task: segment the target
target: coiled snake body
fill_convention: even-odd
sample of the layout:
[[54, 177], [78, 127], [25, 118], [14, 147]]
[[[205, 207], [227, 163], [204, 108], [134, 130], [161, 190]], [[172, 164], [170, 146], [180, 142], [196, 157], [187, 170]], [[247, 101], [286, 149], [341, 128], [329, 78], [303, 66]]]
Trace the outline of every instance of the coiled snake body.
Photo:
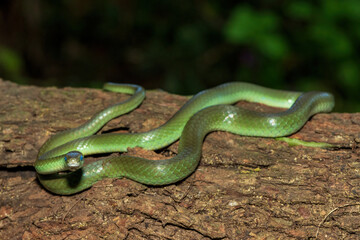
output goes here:
[[[165, 124], [148, 132], [128, 134], [107, 134], [93, 135], [110, 120], [134, 109], [141, 104], [145, 96], [145, 92], [143, 88], [137, 85], [108, 83], [103, 87], [107, 90], [131, 94], [130, 98], [124, 102], [109, 107], [97, 114], [86, 123], [77, 128], [58, 133], [45, 142], [39, 151], [38, 157], [34, 165], [40, 181], [45, 188], [54, 193], [66, 195], [76, 193], [90, 187], [97, 181], [104, 178], [118, 178], [125, 177], [149, 185], [162, 185], [174, 183], [185, 178], [195, 170], [200, 160], [202, 143], [206, 134], [212, 131], [227, 131], [235, 134], [251, 136], [276, 137], [289, 135], [299, 130], [311, 116], [317, 113], [331, 111], [334, 105], [334, 98], [330, 93], [322, 92], [306, 92], [306, 93], [275, 90], [248, 83], [234, 82], [224, 84], [208, 90], [202, 91], [193, 97]], [[140, 147], [151, 150], [163, 148], [180, 138], [178, 153], [174, 158], [156, 161], [130, 156], [111, 156], [84, 166], [84, 156], [98, 153], [121, 152], [126, 151], [128, 147]], [[261, 113], [243, 109], [230, 105], [240, 100], [244, 100], [262, 103], [275, 107], [288, 108], [287, 110], [277, 113]]]

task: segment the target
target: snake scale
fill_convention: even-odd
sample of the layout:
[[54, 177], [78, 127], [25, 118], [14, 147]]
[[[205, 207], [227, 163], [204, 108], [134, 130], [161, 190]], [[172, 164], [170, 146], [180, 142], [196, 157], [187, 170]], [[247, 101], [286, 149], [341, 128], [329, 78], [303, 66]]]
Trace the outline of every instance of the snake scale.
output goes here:
[[[244, 82], [233, 82], [220, 85], [211, 89], [205, 90], [195, 95], [169, 120], [163, 125], [147, 132], [139, 133], [111, 133], [94, 135], [109, 121], [138, 107], [145, 97], [145, 90], [138, 85], [106, 83], [103, 89], [132, 95], [125, 101], [109, 107], [95, 115], [88, 121], [79, 127], [61, 132], [56, 134], [46, 141], [40, 149], [34, 165], [41, 183], [45, 188], [54, 193], [64, 195], [74, 194], [90, 187], [96, 182], [104, 178], [120, 178], [125, 177], [147, 185], [164, 185], [174, 183], [187, 177], [195, 170], [201, 157], [201, 151], [203, 140], [208, 133], [214, 131], [224, 131], [247, 136], [275, 137], [286, 136], [298, 131], [313, 114], [331, 111], [334, 105], [334, 97], [328, 92], [296, 92], [276, 90]], [[155, 161], [132, 156], [111, 156], [89, 164], [84, 165], [84, 156], [101, 153], [124, 152], [129, 148], [140, 147], [150, 150], [163, 148], [180, 138], [178, 153], [174, 158]], [[262, 113], [244, 109], [230, 105], [240, 100], [244, 100], [261, 103], [274, 107], [285, 108], [287, 110], [277, 113]]]

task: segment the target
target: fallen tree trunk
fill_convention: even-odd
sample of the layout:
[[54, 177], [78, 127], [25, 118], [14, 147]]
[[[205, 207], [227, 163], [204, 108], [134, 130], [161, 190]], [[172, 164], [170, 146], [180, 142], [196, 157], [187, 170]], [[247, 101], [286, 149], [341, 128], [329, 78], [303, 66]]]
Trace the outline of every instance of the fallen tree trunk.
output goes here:
[[[308, 141], [328, 142], [339, 146], [333, 150], [298, 146], [292, 148], [283, 142], [268, 138], [245, 137], [223, 132], [210, 133], [204, 143], [202, 160], [196, 172], [181, 182], [163, 187], [150, 187], [125, 179], [106, 179], [95, 184], [91, 189], [72, 196], [58, 196], [44, 190], [37, 180], [33, 165], [39, 148], [50, 136], [60, 131], [80, 125], [97, 112], [112, 104], [128, 98], [126, 95], [99, 90], [66, 88], [62, 89], [21, 86], [0, 79], [0, 234], [0, 239], [65, 239], [91, 238], [124, 239], [263, 239], [270, 237], [277, 239], [309, 239], [313, 238], [328, 239], [350, 238], [360, 234], [359, 194], [360, 176], [359, 148], [360, 140], [360, 114], [335, 113], [315, 115], [299, 132], [290, 137]], [[146, 100], [140, 107], [131, 113], [111, 121], [101, 132], [140, 132], [152, 129], [164, 123], [186, 102], [188, 98], [159, 91], [147, 92]], [[132, 149], [127, 154], [156, 159], [163, 159], [176, 155], [178, 143], [174, 143], [167, 148], [156, 152]], [[280, 111], [258, 104], [239, 102], [239, 106], [260, 111]]]

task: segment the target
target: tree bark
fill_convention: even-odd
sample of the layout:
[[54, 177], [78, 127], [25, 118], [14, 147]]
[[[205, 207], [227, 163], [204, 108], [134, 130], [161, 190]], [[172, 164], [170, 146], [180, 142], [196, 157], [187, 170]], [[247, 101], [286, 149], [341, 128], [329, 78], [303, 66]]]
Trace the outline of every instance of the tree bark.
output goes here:
[[[125, 179], [108, 179], [98, 182], [89, 190], [70, 196], [58, 196], [46, 191], [37, 180], [33, 165], [39, 148], [50, 136], [60, 131], [78, 126], [87, 120], [95, 113], [114, 103], [127, 99], [127, 95], [94, 89], [76, 88], [43, 88], [31, 86], [23, 86], [0, 80], [0, 239], [97, 239], [101, 237], [108, 239], [313, 239], [355, 239], [360, 233], [360, 172], [359, 151], [360, 137], [360, 114], [338, 113], [318, 114], [310, 119], [302, 129], [290, 137], [310, 141], [327, 142], [339, 146], [333, 149], [324, 149], [299, 146], [291, 147], [285, 143], [271, 138], [245, 137], [223, 132], [215, 132], [208, 135], [203, 146], [203, 155], [198, 169], [186, 179], [178, 183], [162, 187], [150, 187]], [[109, 132], [140, 132], [152, 129], [164, 123], [187, 101], [186, 97], [171, 94], [161, 91], [150, 91], [141, 106], [132, 112], [111, 121], [102, 130], [103, 135]], [[147, 151], [136, 148], [130, 150], [127, 154], [156, 159], [168, 158], [176, 154], [178, 143], [160, 151]], [[281, 110], [254, 103], [240, 102], [237, 106], [264, 111], [277, 111]]]

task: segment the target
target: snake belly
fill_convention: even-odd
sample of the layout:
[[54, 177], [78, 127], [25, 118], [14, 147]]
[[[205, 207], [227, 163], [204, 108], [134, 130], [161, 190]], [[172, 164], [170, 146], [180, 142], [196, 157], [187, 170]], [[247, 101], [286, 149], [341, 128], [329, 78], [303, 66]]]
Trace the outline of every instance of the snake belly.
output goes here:
[[[107, 90], [125, 93], [133, 95], [127, 100], [109, 107], [98, 113], [87, 122], [79, 127], [56, 134], [43, 144], [34, 165], [41, 183], [45, 188], [54, 193], [65, 195], [74, 194], [90, 187], [96, 182], [104, 178], [120, 178], [125, 177], [144, 184], [153, 185], [164, 185], [174, 183], [187, 177], [195, 170], [201, 157], [201, 151], [203, 140], [208, 133], [214, 131], [224, 131], [247, 136], [275, 137], [286, 136], [298, 131], [312, 115], [321, 112], [330, 112], [334, 106], [334, 97], [328, 92], [306, 92], [306, 93], [276, 90], [248, 83], [238, 82], [233, 82], [220, 85], [214, 88], [202, 91], [194, 96], [169, 120], [163, 125], [147, 132], [126, 134], [114, 133], [92, 135], [99, 130], [110, 120], [134, 109], [141, 104], [145, 96], [145, 92], [143, 88], [137, 85], [108, 83], [103, 87]], [[140, 147], [150, 150], [163, 148], [180, 138], [178, 153], [174, 158], [156, 161], [130, 156], [111, 156], [89, 164], [72, 171], [66, 160], [67, 153], [79, 152], [81, 157], [92, 154], [119, 152], [125, 152], [127, 148]], [[274, 107], [287, 108], [287, 110], [276, 113], [262, 113], [236, 107], [231, 105], [240, 100], [244, 100], [261, 103]]]

